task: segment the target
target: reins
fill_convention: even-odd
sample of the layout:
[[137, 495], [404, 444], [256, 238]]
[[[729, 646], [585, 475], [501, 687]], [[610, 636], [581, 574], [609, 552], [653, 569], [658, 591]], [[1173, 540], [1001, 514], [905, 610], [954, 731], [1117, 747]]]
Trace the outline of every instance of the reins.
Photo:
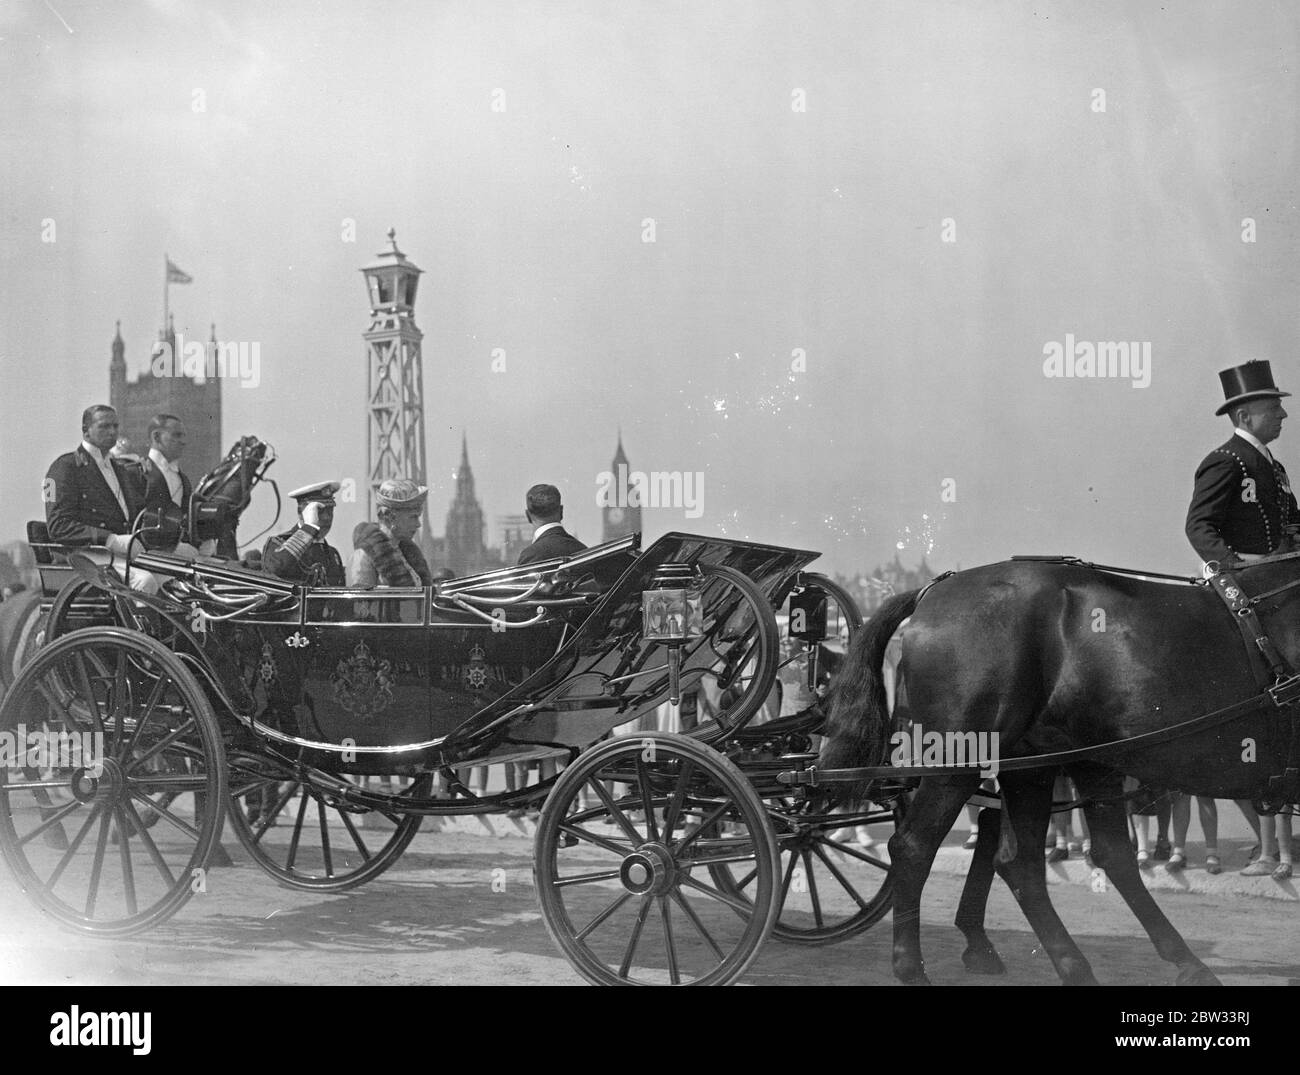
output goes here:
[[[1280, 708], [1300, 699], [1300, 676], [1246, 699], [1180, 723], [1127, 738], [1063, 751], [1001, 759], [995, 763], [998, 772], [1055, 767], [1114, 754], [1127, 754], [1218, 726], [1270, 704]], [[937, 776], [968, 775], [991, 767], [977, 763], [967, 765], [933, 766], [920, 765], [902, 766], [885, 765], [840, 769], [819, 769], [815, 766], [805, 770], [778, 774], [781, 783], [816, 787], [822, 783], [884, 779], [905, 779]]]
[[[1279, 657], [1269, 660], [1275, 677], [1270, 686], [1260, 679], [1261, 691], [1247, 699], [1179, 723], [1119, 740], [1061, 751], [1000, 759], [995, 764], [998, 772], [1055, 767], [1116, 755], [1131, 754], [1225, 724], [1243, 715], [1269, 706], [1282, 710], [1300, 700], [1300, 677]], [[1178, 581], [1215, 590], [1239, 616], [1233, 616], [1249, 640], [1249, 621], [1258, 625], [1253, 608], [1269, 598], [1300, 586], [1300, 578], [1250, 598], [1238, 589], [1233, 594], [1230, 574], [1216, 572], [1212, 579], [1136, 570], [1092, 563], [1076, 557], [1060, 555], [1027, 555], [1011, 557], [1012, 561], [1057, 563], [1128, 576]], [[940, 766], [912, 765], [906, 766], [884, 765], [838, 769], [820, 769], [815, 767], [778, 773], [778, 782], [790, 785], [816, 787], [824, 783], [966, 775], [991, 769], [989, 763]], [[1291, 552], [1242, 565], [1235, 572], [1300, 557], [1300, 552]], [[1300, 725], [1294, 731], [1289, 772], [1293, 771]], [[952, 572], [933, 579], [918, 595], [917, 601], [936, 584]], [[1255, 644], [1270, 641], [1259, 627]], [[1270, 646], [1259, 646], [1268, 659]]]

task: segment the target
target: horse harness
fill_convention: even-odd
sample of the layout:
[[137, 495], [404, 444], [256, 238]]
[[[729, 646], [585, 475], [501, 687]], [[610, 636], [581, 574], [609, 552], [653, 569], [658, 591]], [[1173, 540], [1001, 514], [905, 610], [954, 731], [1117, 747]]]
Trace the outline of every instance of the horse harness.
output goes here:
[[[1218, 723], [1217, 716], [1242, 709], [1246, 711], [1264, 706], [1265, 701], [1290, 715], [1291, 731], [1288, 757], [1283, 774], [1269, 776], [1267, 806], [1275, 801], [1280, 804], [1300, 800], [1300, 706], [1300, 676], [1279, 650], [1260, 620], [1257, 609], [1264, 602], [1285, 592], [1300, 587], [1300, 578], [1255, 596], [1246, 593], [1237, 572], [1219, 568], [1218, 564], [1212, 564], [1214, 571], [1207, 579], [1140, 571], [1090, 563], [1071, 557], [1035, 557], [1012, 559], [1060, 562], [1110, 573], [1180, 581], [1200, 586], [1207, 586], [1221, 598], [1241, 635], [1259, 692], [1254, 698], [1174, 727], [1181, 728], [1200, 723]], [[1268, 557], [1269, 563], [1300, 557], [1300, 553], [1294, 552]]]
[[[999, 760], [999, 770], [1008, 771], [1059, 766], [1111, 755], [1130, 753], [1210, 729], [1269, 706], [1286, 711], [1291, 718], [1291, 740], [1284, 772], [1268, 778], [1268, 797], [1260, 804], [1268, 814], [1287, 803], [1300, 801], [1300, 705], [1300, 676], [1278, 649], [1263, 626], [1256, 610], [1263, 602], [1291, 589], [1300, 588], [1300, 578], [1253, 597], [1245, 592], [1234, 572], [1219, 570], [1206, 579], [1097, 564], [1067, 555], [1029, 555], [1012, 557], [1012, 561], [1030, 561], [1068, 565], [1121, 575], [1175, 581], [1211, 588], [1223, 601], [1242, 636], [1260, 692], [1249, 698], [1180, 723], [1125, 739], [1075, 749]], [[960, 775], [970, 771], [970, 766], [874, 766], [850, 770], [803, 769], [779, 775], [782, 783], [809, 786], [842, 779], [907, 779], [926, 776]], [[946, 572], [930, 581], [918, 594], [917, 604], [927, 591], [955, 572]], [[1269, 563], [1300, 557], [1300, 551], [1267, 558]]]
[[[1269, 777], [1269, 798], [1284, 802], [1300, 800], [1300, 709], [1295, 705], [1300, 699], [1300, 676], [1279, 650], [1263, 625], [1256, 610], [1264, 601], [1300, 586], [1300, 578], [1255, 596], [1248, 595], [1235, 572], [1220, 569], [1208, 579], [1210, 588], [1223, 600], [1241, 635], [1247, 651], [1247, 656], [1261, 693], [1267, 694], [1275, 706], [1288, 712], [1291, 719], [1291, 735], [1287, 762], [1283, 773]], [[1300, 554], [1289, 553], [1271, 560], [1294, 557]]]

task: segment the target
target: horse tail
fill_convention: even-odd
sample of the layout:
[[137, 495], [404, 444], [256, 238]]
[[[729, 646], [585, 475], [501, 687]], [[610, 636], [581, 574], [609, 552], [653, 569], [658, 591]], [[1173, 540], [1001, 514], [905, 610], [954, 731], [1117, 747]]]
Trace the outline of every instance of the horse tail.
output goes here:
[[[882, 669], [885, 650], [900, 624], [914, 612], [922, 590], [918, 589], [891, 597], [854, 636], [846, 658], [831, 686], [831, 705], [819, 764], [826, 769], [880, 765], [885, 760], [891, 723]], [[852, 797], [860, 797], [869, 781], [861, 781], [851, 786], [838, 784]]]

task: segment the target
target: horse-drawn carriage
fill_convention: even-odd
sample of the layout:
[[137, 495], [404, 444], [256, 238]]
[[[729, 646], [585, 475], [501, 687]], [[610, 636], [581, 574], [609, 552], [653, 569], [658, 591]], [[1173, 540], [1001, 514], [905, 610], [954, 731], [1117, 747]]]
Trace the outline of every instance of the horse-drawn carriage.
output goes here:
[[[132, 561], [161, 583], [156, 595], [140, 594], [78, 550], [50, 550], [42, 569], [48, 614], [42, 646], [15, 677], [0, 705], [0, 731], [21, 745], [59, 743], [41, 757], [11, 755], [0, 795], [0, 849], [29, 898], [62, 923], [93, 935], [126, 936], [168, 919], [199, 889], [222, 881], [208, 870], [226, 817], [247, 854], [278, 881], [297, 888], [338, 892], [376, 877], [401, 856], [426, 816], [498, 812], [540, 802], [533, 873], [547, 929], [576, 968], [591, 982], [729, 982], [745, 970], [770, 932], [794, 942], [825, 943], [866, 929], [889, 909], [888, 864], [853, 842], [854, 827], [894, 820], [900, 799], [886, 786], [853, 812], [817, 812], [794, 797], [777, 775], [811, 757], [823, 716], [817, 706], [779, 714], [781, 687], [814, 699], [825, 687], [837, 644], [861, 619], [848, 594], [807, 569], [813, 552], [674, 533], [641, 550], [632, 536], [562, 559], [408, 589], [352, 590], [303, 587], [224, 561], [147, 552]], [[510, 790], [472, 791], [461, 778], [464, 768], [548, 757], [567, 763], [558, 774]], [[694, 693], [700, 720], [680, 733], [623, 732], [660, 706]]]
[[[807, 569], [814, 552], [673, 533], [643, 549], [630, 537], [570, 557], [407, 589], [307, 588], [228, 561], [145, 552], [131, 564], [160, 582], [156, 595], [134, 591], [85, 552], [34, 541], [43, 581], [39, 613], [0, 637], [6, 693], [0, 705], [0, 850], [33, 902], [66, 925], [94, 935], [128, 935], [167, 919], [206, 883], [226, 817], [252, 860], [288, 887], [341, 892], [376, 877], [397, 860], [427, 816], [497, 813], [542, 804], [535, 836], [534, 880], [547, 929], [578, 971], [591, 982], [729, 983], [746, 970], [769, 934], [794, 943], [823, 944], [864, 931], [894, 906], [896, 976], [922, 982], [918, 901], [936, 846], [979, 784], [979, 765], [885, 765], [890, 730], [907, 723], [947, 734], [1000, 737], [1001, 820], [984, 818], [958, 914], [968, 970], [998, 974], [1002, 965], [983, 928], [985, 902], [995, 869], [1006, 878], [1065, 981], [1091, 982], [1092, 971], [1049, 907], [1041, 853], [1054, 772], [1066, 768], [1085, 797], [1094, 853], [1182, 982], [1214, 981], [1146, 893], [1127, 845], [1119, 773], [1216, 797], [1257, 797], [1266, 809], [1300, 798], [1300, 645], [1292, 605], [1300, 593], [1300, 553], [1284, 554], [1206, 581], [1097, 568], [1069, 557], [1031, 557], [963, 572], [955, 580], [892, 598], [854, 638], [831, 706], [820, 701], [848, 634], [862, 623], [849, 595]], [[490, 793], [461, 780], [465, 768], [546, 758], [566, 761], [559, 774]], [[230, 529], [266, 459], [247, 445], [235, 452], [211, 519]], [[668, 734], [645, 722], [660, 705], [694, 695], [699, 718]], [[886, 645], [910, 617], [902, 646], [900, 704], [890, 713], [883, 665]], [[900, 822], [887, 863], [854, 835]]]

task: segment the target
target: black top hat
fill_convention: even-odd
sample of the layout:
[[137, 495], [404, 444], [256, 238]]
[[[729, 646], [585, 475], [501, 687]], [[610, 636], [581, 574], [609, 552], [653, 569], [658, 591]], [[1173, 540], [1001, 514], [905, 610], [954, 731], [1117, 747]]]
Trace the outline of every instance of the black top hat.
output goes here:
[[1225, 395], [1225, 402], [1216, 410], [1215, 415], [1224, 415], [1232, 406], [1257, 398], [1278, 398], [1290, 396], [1291, 393], [1279, 390], [1274, 382], [1270, 364], [1267, 360], [1254, 360], [1218, 373]]

